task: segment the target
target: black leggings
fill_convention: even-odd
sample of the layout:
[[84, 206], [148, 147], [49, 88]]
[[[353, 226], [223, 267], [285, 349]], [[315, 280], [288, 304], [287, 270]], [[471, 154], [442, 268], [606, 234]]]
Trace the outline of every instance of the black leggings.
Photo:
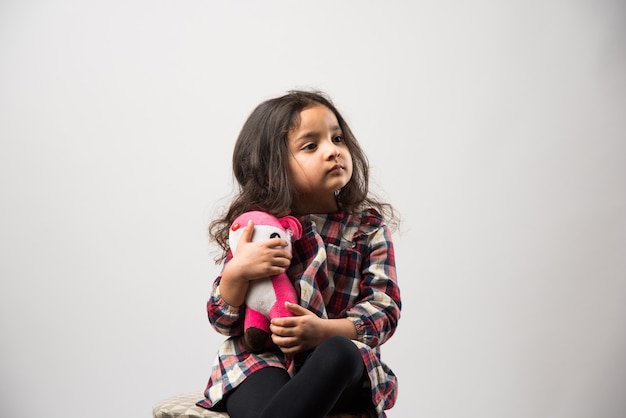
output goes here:
[[363, 405], [371, 407], [371, 392], [368, 384], [363, 384], [368, 380], [363, 361], [358, 349], [348, 338], [335, 336], [326, 340], [309, 355], [296, 375], [291, 380], [286, 370], [273, 367], [266, 367], [250, 375], [225, 399], [227, 411], [232, 418], [323, 418], [332, 410], [347, 412], [357, 412], [365, 409]]

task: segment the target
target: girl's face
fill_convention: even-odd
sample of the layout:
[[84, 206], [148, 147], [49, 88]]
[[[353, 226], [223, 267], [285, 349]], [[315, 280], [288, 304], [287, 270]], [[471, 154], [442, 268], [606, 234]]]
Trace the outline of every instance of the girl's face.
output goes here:
[[353, 167], [350, 153], [343, 139], [343, 134], [336, 117], [331, 110], [322, 105], [316, 105], [305, 109], [300, 112], [300, 123], [298, 127], [291, 130], [288, 135], [289, 161], [289, 176], [295, 188], [301, 195], [295, 205], [299, 212], [306, 213], [323, 213], [332, 212], [338, 209], [334, 193], [346, 185], [351, 179]]

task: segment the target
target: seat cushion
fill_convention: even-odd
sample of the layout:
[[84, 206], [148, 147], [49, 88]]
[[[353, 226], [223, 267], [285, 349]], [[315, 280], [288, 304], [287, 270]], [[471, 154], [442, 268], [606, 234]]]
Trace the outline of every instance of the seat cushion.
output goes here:
[[[174, 396], [161, 401], [153, 407], [153, 418], [229, 418], [228, 414], [224, 412], [217, 412], [208, 410], [195, 405], [198, 401], [204, 398], [203, 392], [193, 392]], [[328, 418], [367, 418], [373, 416], [367, 413], [356, 415], [336, 413], [328, 415]]]
[[179, 395], [168, 398], [156, 404], [153, 408], [153, 418], [227, 418], [230, 416], [227, 413], [211, 411], [194, 405], [205, 397], [203, 392], [194, 392]]

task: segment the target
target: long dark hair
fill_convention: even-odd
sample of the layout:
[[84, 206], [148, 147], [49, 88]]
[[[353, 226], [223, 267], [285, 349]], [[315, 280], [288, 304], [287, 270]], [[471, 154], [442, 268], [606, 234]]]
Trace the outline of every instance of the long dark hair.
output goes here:
[[344, 141], [350, 152], [353, 163], [353, 172], [351, 180], [341, 190], [337, 196], [337, 203], [340, 210], [351, 212], [371, 206], [388, 218], [395, 219], [394, 211], [391, 205], [378, 200], [369, 194], [369, 162], [349, 127], [328, 96], [320, 91], [293, 90], [282, 96], [265, 101], [256, 107], [243, 125], [234, 148], [232, 162], [233, 173], [238, 184], [238, 191], [223, 215], [210, 223], [208, 236], [223, 249], [222, 255], [216, 258], [217, 262], [223, 261], [229, 248], [228, 241], [229, 228], [234, 219], [242, 213], [251, 210], [261, 210], [277, 216], [283, 216], [292, 211], [297, 192], [292, 186], [288, 171], [288, 133], [299, 126], [301, 111], [312, 106], [323, 105], [333, 112], [343, 133]]

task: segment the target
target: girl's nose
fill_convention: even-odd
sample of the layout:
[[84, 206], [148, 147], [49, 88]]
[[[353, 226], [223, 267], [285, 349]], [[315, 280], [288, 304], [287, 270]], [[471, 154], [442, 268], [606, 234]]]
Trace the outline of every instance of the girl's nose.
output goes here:
[[328, 158], [331, 159], [337, 158], [341, 155], [341, 151], [340, 147], [331, 141], [328, 146]]

